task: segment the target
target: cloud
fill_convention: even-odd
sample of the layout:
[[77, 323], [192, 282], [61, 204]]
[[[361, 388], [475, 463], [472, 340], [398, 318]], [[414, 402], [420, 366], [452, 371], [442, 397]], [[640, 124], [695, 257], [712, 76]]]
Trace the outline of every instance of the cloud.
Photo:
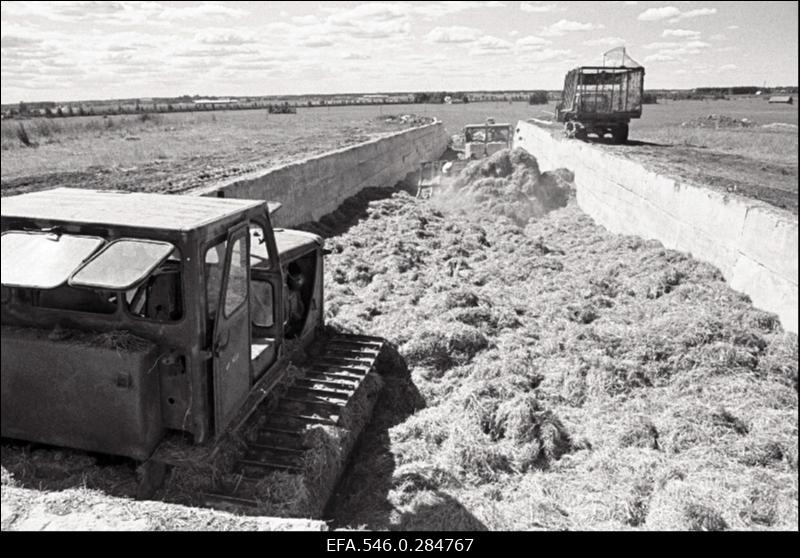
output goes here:
[[474, 46], [470, 51], [471, 56], [472, 55], [501, 54], [511, 52], [514, 43], [492, 36], [483, 36], [475, 42]]
[[613, 46], [622, 45], [626, 42], [625, 39], [618, 37], [605, 37], [601, 38], [593, 39], [582, 42], [585, 46]]
[[247, 11], [226, 5], [207, 3], [194, 6], [168, 7], [162, 7], [163, 11], [157, 17], [163, 20], [171, 20], [204, 19], [211, 18], [216, 19], [239, 18], [247, 15]]
[[707, 15], [712, 15], [718, 12], [716, 8], [699, 8], [680, 13], [675, 19], [676, 20], [692, 18]]
[[543, 62], [559, 58], [559, 59], [571, 53], [571, 51], [567, 49], [551, 49], [548, 48], [523, 54], [521, 59], [527, 62]]
[[524, 50], [529, 49], [537, 49], [541, 47], [553, 43], [550, 40], [535, 36], [527, 36], [516, 40], [516, 46], [520, 49]]
[[317, 48], [333, 46], [335, 44], [333, 40], [328, 36], [322, 35], [314, 35], [302, 39], [300, 42], [301, 45], [312, 48]]
[[435, 27], [426, 35], [425, 40], [430, 43], [467, 43], [472, 42], [480, 37], [481, 31], [475, 28], [462, 26], [451, 26], [449, 27]]
[[718, 34], [714, 34], [709, 37], [710, 39], [719, 41], [724, 40], [727, 38], [726, 35], [725, 35], [721, 33], [716, 33]]
[[673, 6], [663, 6], [665, 7], [650, 8], [640, 13], [637, 19], [643, 21], [659, 21], [665, 19], [676, 17], [681, 13], [679, 9]]
[[315, 14], [309, 14], [311, 15], [297, 16], [291, 17], [290, 20], [294, 23], [300, 25], [311, 25], [320, 23], [321, 21]]
[[213, 31], [205, 31], [198, 33], [195, 37], [198, 42], [210, 45], [234, 45], [234, 46], [258, 42], [254, 33], [231, 30], [215, 30]]
[[205, 57], [225, 57], [243, 54], [256, 53], [257, 51], [251, 49], [231, 48], [233, 49], [221, 48], [212, 48], [202, 49], [188, 48], [174, 53], [173, 56], [194, 58]]
[[649, 55], [645, 57], [644, 61], [647, 62], [675, 61], [675, 58], [670, 55], [662, 53], [654, 53], [656, 54]]
[[695, 38], [700, 36], [700, 32], [692, 30], [678, 29], [665, 29], [662, 34], [663, 37], [680, 37], [682, 38], [691, 37]]
[[11, 49], [31, 47], [42, 43], [41, 39], [32, 38], [28, 37], [11, 35], [3, 35], [0, 39], [0, 44], [3, 49]]
[[738, 66], [734, 64], [724, 64], [718, 68], [718, 71], [730, 71], [738, 69]]
[[640, 13], [638, 19], [642, 21], [659, 21], [667, 19], [671, 22], [676, 22], [684, 19], [688, 19], [702, 16], [716, 14], [717, 8], [700, 8], [683, 11], [674, 6], [664, 6], [660, 7], [650, 8]]
[[726, 27], [726, 29], [731, 30], [737, 30], [741, 28], [737, 25], [730, 25]]
[[654, 42], [643, 45], [643, 48], [648, 50], [663, 49], [676, 48], [680, 46], [680, 43], [674, 42]]
[[371, 59], [370, 55], [365, 53], [353, 52], [348, 52], [343, 54], [342, 54], [341, 58], [345, 60], [362, 60]]
[[540, 34], [546, 36], [561, 36], [568, 32], [585, 31], [600, 29], [604, 28], [603, 24], [585, 23], [563, 19], [543, 29]]
[[475, 9], [496, 8], [505, 6], [504, 2], [494, 1], [449, 1], [447, 2], [440, 2], [421, 5], [413, 5], [410, 10], [414, 14], [422, 16], [428, 19], [436, 19], [469, 10]]
[[347, 9], [340, 9], [333, 12], [324, 22], [335, 32], [341, 33], [354, 38], [388, 38], [394, 36], [410, 34], [411, 26], [405, 5], [385, 3], [366, 3]]
[[521, 11], [531, 13], [547, 13], [559, 11], [565, 11], [565, 8], [560, 7], [555, 4], [543, 4], [531, 2], [521, 2], [520, 7]]

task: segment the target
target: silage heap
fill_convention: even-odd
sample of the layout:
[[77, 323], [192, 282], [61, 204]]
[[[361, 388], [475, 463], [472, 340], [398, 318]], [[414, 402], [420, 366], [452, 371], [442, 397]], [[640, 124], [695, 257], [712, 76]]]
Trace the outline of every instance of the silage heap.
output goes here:
[[331, 511], [339, 525], [410, 529], [650, 529], [797, 528], [797, 336], [784, 334], [774, 316], [754, 309], [747, 298], [729, 289], [718, 270], [651, 241], [609, 234], [581, 212], [570, 198], [567, 172], [540, 173], [535, 159], [523, 152], [505, 151], [469, 166], [430, 201], [418, 201], [404, 193], [368, 204], [367, 217], [344, 234], [327, 240], [332, 253], [326, 261], [326, 319], [333, 327], [385, 337], [398, 347], [410, 370], [409, 377], [391, 376]]

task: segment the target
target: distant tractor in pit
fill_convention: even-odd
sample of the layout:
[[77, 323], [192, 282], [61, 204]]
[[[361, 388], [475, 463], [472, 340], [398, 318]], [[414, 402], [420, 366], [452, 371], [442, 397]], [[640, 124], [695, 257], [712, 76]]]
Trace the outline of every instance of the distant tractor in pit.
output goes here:
[[447, 160], [428, 161], [421, 164], [417, 193], [417, 197], [430, 197], [436, 189], [442, 185], [444, 179], [453, 176], [462, 170], [470, 162], [487, 157], [497, 152], [511, 147], [513, 132], [511, 124], [501, 123], [495, 123], [494, 118], [488, 118], [484, 124], [469, 124], [464, 127], [458, 143], [463, 144], [463, 149], [460, 145], [454, 146], [457, 155], [457, 159]]
[[561, 101], [556, 105], [555, 114], [556, 121], [564, 123], [564, 132], [567, 137], [585, 140], [589, 134], [594, 134], [601, 138], [607, 134], [611, 135], [615, 143], [624, 143], [628, 140], [630, 119], [641, 118], [645, 69], [626, 56], [623, 49], [621, 66], [584, 66], [576, 68], [567, 73], [564, 84]]
[[[300, 470], [304, 461], [302, 434], [309, 425], [337, 425], [338, 417], [372, 369], [384, 342], [373, 337], [326, 334], [323, 328], [323, 239], [310, 233], [272, 228], [271, 216], [281, 205], [251, 200], [56, 188], [2, 199], [2, 368], [2, 438], [129, 457], [140, 462], [141, 495], [146, 496], [158, 483], [166, 466], [152, 456], [167, 435], [185, 438], [190, 447], [213, 446], [234, 433], [259, 408], [258, 445], [247, 445], [234, 467], [243, 476], [236, 496], [224, 489], [208, 495], [209, 504], [249, 504], [246, 487], [275, 470]], [[259, 407], [279, 384], [289, 387], [268, 410]], [[289, 363], [302, 351], [301, 374], [286, 375]]]

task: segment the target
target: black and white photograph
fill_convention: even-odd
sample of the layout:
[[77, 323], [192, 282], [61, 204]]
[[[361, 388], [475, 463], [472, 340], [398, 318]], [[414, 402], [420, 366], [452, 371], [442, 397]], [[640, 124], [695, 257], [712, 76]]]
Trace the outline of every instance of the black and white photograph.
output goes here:
[[259, 532], [258, 544], [282, 541], [296, 552], [508, 553], [510, 537], [529, 549], [562, 532], [795, 532], [798, 528], [798, 1], [160, 1], [2, 1], [1, 328], [1, 530], [9, 542], [21, 532], [215, 532], [214, 537]]

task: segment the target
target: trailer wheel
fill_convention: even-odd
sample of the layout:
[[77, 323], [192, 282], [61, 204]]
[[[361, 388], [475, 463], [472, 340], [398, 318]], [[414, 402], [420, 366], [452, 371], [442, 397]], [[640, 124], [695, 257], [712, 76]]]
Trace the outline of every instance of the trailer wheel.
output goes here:
[[573, 138], [581, 140], [585, 140], [587, 137], [587, 130], [580, 123], [573, 121], [567, 121], [565, 124], [565, 135], [569, 138]]
[[615, 143], [626, 143], [628, 139], [629, 132], [629, 128], [628, 124], [622, 124], [612, 129], [612, 136]]

